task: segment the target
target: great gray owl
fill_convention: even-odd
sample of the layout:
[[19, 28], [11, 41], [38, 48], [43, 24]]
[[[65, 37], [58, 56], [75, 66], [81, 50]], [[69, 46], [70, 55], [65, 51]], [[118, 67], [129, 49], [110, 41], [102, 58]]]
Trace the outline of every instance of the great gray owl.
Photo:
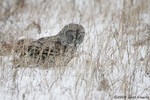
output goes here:
[[83, 26], [78, 24], [74, 24], [73, 23], [66, 25], [57, 35], [48, 37], [41, 38], [37, 40], [28, 39], [24, 39], [17, 41], [15, 45], [13, 46], [13, 50], [15, 54], [14, 60], [13, 61], [14, 65], [20, 66], [26, 66], [31, 65], [42, 66], [43, 68], [59, 66], [67, 65], [68, 62], [72, 59], [77, 48], [83, 41], [85, 34], [85, 30]]

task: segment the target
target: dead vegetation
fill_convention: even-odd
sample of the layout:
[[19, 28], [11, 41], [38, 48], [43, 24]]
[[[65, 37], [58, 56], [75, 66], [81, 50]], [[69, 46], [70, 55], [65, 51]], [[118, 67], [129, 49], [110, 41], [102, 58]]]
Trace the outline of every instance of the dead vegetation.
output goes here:
[[[27, 99], [40, 99], [45, 97], [45, 99], [58, 100], [62, 99], [69, 100], [112, 100], [116, 96], [140, 96], [146, 98], [143, 100], [148, 100], [150, 97], [150, 36], [150, 0], [121, 0], [117, 1], [113, 0], [108, 1], [104, 0], [90, 0], [86, 1], [82, 0], [41, 0], [37, 1], [31, 0], [12, 0], [10, 3], [9, 0], [0, 0], [0, 40], [2, 43], [0, 46], [5, 46], [4, 50], [0, 49], [0, 54], [4, 55], [0, 57], [1, 61], [0, 70], [1, 77], [0, 78], [0, 85], [1, 89], [0, 93], [3, 94], [3, 98], [8, 98], [11, 94], [10, 98]], [[79, 23], [83, 25], [86, 30], [86, 37], [83, 44], [78, 51], [78, 56], [73, 59], [66, 68], [61, 68], [45, 70], [41, 70], [34, 68], [25, 68], [17, 69], [13, 68], [11, 63], [9, 63], [12, 57], [9, 53], [13, 54], [12, 49], [12, 45], [7, 45], [7, 42], [19, 40], [21, 38], [32, 38], [36, 39], [40, 37], [53, 35], [58, 33], [59, 29], [70, 22]], [[127, 100], [127, 98], [123, 98], [123, 100]], [[5, 93], [6, 90], [9, 93]]]

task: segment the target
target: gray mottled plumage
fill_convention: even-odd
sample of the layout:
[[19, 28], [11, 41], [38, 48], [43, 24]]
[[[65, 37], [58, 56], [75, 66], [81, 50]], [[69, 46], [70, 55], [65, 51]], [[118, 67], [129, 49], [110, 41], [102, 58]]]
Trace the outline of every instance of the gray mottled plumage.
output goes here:
[[30, 65], [34, 64], [40, 66], [44, 66], [44, 68], [51, 67], [59, 66], [63, 65], [67, 65], [68, 62], [73, 58], [74, 54], [78, 47], [83, 41], [85, 33], [84, 27], [78, 24], [74, 24], [73, 23], [66, 25], [57, 35], [48, 37], [41, 38], [37, 40], [33, 41], [21, 40], [19, 40], [15, 48], [15, 53], [19, 54], [19, 58], [18, 59], [13, 61], [16, 65], [22, 66], [26, 65]]

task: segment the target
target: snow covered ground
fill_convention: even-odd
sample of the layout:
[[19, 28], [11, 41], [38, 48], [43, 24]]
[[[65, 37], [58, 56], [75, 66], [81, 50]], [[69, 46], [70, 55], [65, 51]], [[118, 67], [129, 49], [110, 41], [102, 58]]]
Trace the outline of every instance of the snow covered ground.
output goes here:
[[82, 25], [85, 27], [86, 33], [85, 39], [78, 51], [76, 55], [66, 67], [55, 68], [51, 68], [47, 70], [43, 70], [36, 68], [23, 68], [15, 69], [10, 61], [11, 56], [0, 56], [0, 100], [121, 100], [119, 99], [126, 100], [149, 100], [150, 98], [150, 0], [106, 0], [36, 0], [0, 0], [0, 41], [4, 41], [17, 40], [23, 38], [32, 38], [36, 39], [57, 34], [67, 23], [77, 23]]

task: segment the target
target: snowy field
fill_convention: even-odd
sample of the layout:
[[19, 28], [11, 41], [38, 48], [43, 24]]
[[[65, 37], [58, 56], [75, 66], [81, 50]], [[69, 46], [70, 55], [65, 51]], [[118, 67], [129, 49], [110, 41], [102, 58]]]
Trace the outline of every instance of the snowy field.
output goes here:
[[43, 70], [34, 67], [32, 68], [14, 68], [11, 62], [12, 55], [0, 56], [0, 100], [150, 100], [150, 0], [0, 0], [0, 41], [13, 41], [25, 38], [31, 38], [38, 39], [42, 37], [51, 36], [55, 35], [66, 25], [70, 23], [75, 23], [83, 25], [86, 31], [86, 35], [83, 42], [78, 49], [75, 57], [71, 60], [67, 66], [58, 68], [52, 68]]

